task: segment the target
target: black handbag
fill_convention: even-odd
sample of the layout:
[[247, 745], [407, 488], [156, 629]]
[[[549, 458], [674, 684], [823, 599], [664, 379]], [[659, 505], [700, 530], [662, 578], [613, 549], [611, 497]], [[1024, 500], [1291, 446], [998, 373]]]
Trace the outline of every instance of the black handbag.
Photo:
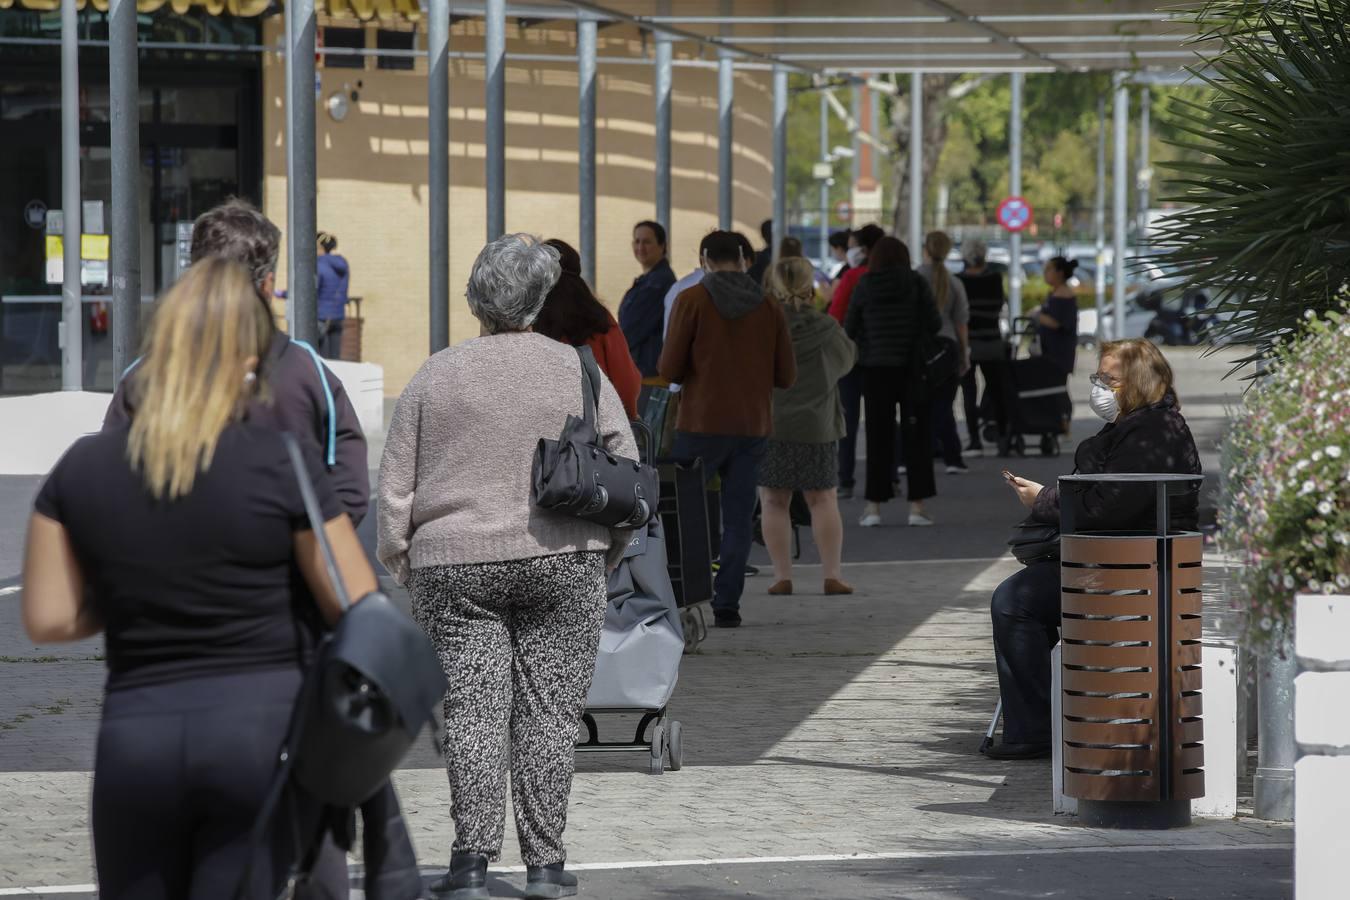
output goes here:
[[539, 507], [574, 516], [606, 527], [637, 528], [646, 524], [655, 512], [659, 493], [659, 476], [654, 468], [640, 461], [615, 456], [600, 443], [596, 426], [598, 398], [600, 393], [600, 372], [589, 347], [578, 347], [582, 371], [583, 417], [569, 416], [558, 439], [539, 439], [532, 469], [534, 502]]
[[919, 340], [918, 357], [919, 373], [924, 382], [931, 387], [936, 387], [946, 383], [957, 375], [959, 367], [958, 357], [959, 349], [957, 342], [940, 335], [926, 335]]
[[1060, 558], [1060, 531], [1058, 525], [1039, 522], [1029, 516], [1013, 527], [1007, 543], [1013, 556], [1024, 565], [1030, 565], [1037, 562], [1056, 560]]

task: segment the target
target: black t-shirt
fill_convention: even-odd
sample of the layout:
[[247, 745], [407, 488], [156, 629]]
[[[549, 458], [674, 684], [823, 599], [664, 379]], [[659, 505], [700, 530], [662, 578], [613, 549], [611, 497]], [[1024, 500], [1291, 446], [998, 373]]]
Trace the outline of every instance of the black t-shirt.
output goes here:
[[[63, 524], [79, 561], [89, 597], [105, 628], [110, 689], [166, 682], [191, 677], [298, 665], [312, 646], [319, 613], [294, 564], [293, 531], [309, 528], [295, 475], [280, 433], [263, 425], [241, 422], [228, 426], [220, 438], [209, 470], [198, 474], [190, 495], [171, 501], [155, 500], [127, 459], [128, 426], [81, 438], [60, 459], [35, 500], [36, 511]], [[343, 512], [315, 449], [301, 441], [325, 522]]]
[[1043, 324], [1037, 324], [1037, 330], [1041, 340], [1042, 355], [1067, 375], [1073, 372], [1076, 356], [1078, 329], [1078, 312], [1077, 301], [1072, 298], [1056, 297], [1051, 294], [1040, 311], [1059, 322], [1059, 328], [1052, 328]]

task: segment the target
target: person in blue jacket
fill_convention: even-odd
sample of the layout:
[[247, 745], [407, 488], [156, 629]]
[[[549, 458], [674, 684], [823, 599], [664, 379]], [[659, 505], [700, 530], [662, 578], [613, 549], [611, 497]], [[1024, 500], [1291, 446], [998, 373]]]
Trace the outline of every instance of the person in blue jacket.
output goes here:
[[338, 244], [337, 238], [330, 233], [321, 231], [317, 236], [319, 253], [317, 260], [317, 311], [319, 322], [319, 352], [322, 357], [328, 359], [340, 359], [345, 319], [345, 309], [348, 298], [350, 267], [348, 261], [342, 256], [334, 252]]
[[633, 255], [644, 270], [623, 297], [619, 310], [619, 325], [628, 343], [630, 353], [642, 376], [650, 378], [658, 375], [657, 366], [662, 351], [665, 314], [664, 297], [677, 278], [668, 261], [667, 234], [665, 228], [657, 222], [645, 220], [633, 226]]

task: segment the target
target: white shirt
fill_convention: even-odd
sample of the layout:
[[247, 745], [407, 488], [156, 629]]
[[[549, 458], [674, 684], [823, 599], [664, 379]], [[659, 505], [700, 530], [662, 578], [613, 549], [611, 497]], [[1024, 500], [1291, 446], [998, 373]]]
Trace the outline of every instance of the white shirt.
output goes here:
[[677, 297], [685, 290], [700, 283], [704, 275], [702, 267], [696, 269], [673, 284], [664, 297], [664, 314], [663, 337], [667, 334], [674, 304]]

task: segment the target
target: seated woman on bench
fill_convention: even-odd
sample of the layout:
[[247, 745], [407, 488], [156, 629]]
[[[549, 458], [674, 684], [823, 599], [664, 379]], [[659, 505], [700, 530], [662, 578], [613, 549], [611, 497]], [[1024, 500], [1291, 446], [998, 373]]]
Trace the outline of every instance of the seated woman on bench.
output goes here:
[[[1107, 423], [1098, 434], [1080, 443], [1075, 454], [1075, 474], [1142, 473], [1201, 474], [1197, 449], [1173, 387], [1173, 372], [1160, 350], [1148, 340], [1134, 339], [1103, 343], [1097, 370], [1091, 377], [1090, 408]], [[1060, 563], [1057, 557], [1032, 563], [1003, 581], [994, 592], [991, 606], [996, 660], [1004, 714], [1003, 742], [985, 751], [993, 759], [1030, 759], [1050, 756], [1051, 720], [1051, 652], [1057, 641], [1061, 614]], [[1064, 498], [1074, 505], [1076, 527], [1085, 530], [1152, 529], [1155, 512], [1151, 486], [1105, 482]], [[1009, 474], [1004, 475], [1036, 522], [1058, 525], [1061, 499], [1057, 485], [1046, 486]], [[1178, 498], [1172, 509], [1172, 529], [1198, 529], [1198, 500], [1194, 494]]]

